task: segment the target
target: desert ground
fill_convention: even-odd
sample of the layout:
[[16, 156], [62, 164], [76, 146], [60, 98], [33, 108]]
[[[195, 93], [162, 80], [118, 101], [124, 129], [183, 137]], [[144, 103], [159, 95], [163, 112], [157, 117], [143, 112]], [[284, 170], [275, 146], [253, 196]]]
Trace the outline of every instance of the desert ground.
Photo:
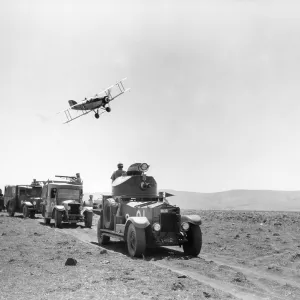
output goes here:
[[[202, 218], [203, 247], [199, 257], [186, 257], [179, 247], [164, 247], [153, 250], [148, 250], [143, 258], [133, 259], [128, 256], [125, 243], [114, 240], [104, 248], [97, 245], [96, 231], [97, 215], [94, 216], [94, 226], [90, 229], [86, 228], [80, 223], [76, 226], [66, 225], [61, 229], [54, 228], [53, 222], [49, 225], [43, 225], [42, 215], [36, 215], [35, 219], [24, 219], [20, 214], [9, 218], [6, 212], [0, 212], [0, 272], [1, 276], [0, 299], [152, 299], [300, 299], [300, 212], [213, 211], [186, 211], [182, 213], [198, 213]], [[73, 266], [64, 265], [68, 258], [76, 259], [77, 264]]]

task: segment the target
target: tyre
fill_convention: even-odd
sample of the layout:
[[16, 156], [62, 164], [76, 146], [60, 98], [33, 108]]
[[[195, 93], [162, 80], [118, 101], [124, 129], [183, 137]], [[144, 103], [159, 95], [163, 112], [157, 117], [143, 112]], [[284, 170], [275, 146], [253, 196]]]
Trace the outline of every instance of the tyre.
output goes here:
[[201, 250], [202, 244], [202, 233], [200, 227], [201, 226], [190, 224], [190, 228], [187, 233], [187, 236], [188, 242], [183, 244], [183, 248], [184, 252], [185, 255], [198, 256]]
[[110, 242], [110, 237], [105, 235], [101, 232], [102, 227], [101, 224], [101, 215], [100, 217], [97, 224], [97, 233], [98, 243], [100, 246], [103, 245], [108, 244], [109, 240]]
[[29, 211], [27, 206], [25, 205], [23, 205], [23, 216], [24, 218], [28, 218], [29, 216]]
[[55, 210], [55, 227], [57, 228], [61, 228], [62, 226], [62, 212], [57, 210]]
[[44, 218], [44, 223], [45, 225], [49, 225], [51, 220], [50, 218]]
[[13, 217], [15, 213], [15, 203], [11, 201], [9, 201], [8, 205], [7, 203], [7, 208], [8, 216]]
[[144, 229], [137, 228], [131, 223], [129, 226], [127, 233], [127, 240], [126, 238], [128, 252], [131, 257], [136, 257], [140, 256], [145, 252], [146, 248], [146, 237]]
[[40, 206], [42, 216], [44, 217], [45, 215], [45, 206], [41, 204], [41, 208]]
[[103, 224], [105, 229], [113, 229], [114, 227], [114, 213], [116, 213], [118, 206], [118, 205], [113, 198], [109, 198], [104, 201], [103, 214]]
[[86, 211], [84, 221], [85, 223], [85, 227], [90, 228], [92, 227], [93, 215], [93, 213], [91, 212], [87, 212]]
[[35, 212], [34, 211], [30, 211], [29, 213], [29, 217], [32, 219], [36, 218], [35, 217]]

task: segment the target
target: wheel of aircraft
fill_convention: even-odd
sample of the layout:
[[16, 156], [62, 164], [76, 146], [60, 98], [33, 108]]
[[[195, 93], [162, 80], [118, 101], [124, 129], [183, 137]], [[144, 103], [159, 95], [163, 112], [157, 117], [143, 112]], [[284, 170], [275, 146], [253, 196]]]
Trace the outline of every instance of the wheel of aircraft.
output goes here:
[[110, 112], [111, 110], [111, 108], [109, 107], [107, 107], [105, 108], [106, 112]]
[[95, 118], [98, 119], [99, 117], [99, 113], [95, 113]]

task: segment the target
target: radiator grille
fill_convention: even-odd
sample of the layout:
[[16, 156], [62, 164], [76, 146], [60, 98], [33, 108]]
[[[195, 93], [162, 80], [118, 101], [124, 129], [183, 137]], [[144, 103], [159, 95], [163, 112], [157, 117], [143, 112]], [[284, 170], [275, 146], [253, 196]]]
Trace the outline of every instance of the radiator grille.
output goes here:
[[180, 216], [175, 213], [161, 213], [160, 217], [161, 231], [162, 232], [178, 232], [179, 230], [178, 224]]
[[79, 211], [80, 204], [68, 204], [70, 208], [70, 210], [68, 210], [68, 213], [71, 214], [80, 214], [80, 209]]

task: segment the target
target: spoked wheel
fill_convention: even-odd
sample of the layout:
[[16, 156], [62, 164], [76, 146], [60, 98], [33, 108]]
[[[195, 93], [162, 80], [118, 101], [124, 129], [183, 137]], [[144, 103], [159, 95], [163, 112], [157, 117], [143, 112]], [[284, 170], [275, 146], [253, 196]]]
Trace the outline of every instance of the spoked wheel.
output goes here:
[[105, 236], [101, 231], [101, 215], [100, 217], [97, 224], [97, 233], [98, 243], [100, 246], [103, 245], [108, 244], [109, 240], [110, 242], [110, 238], [109, 236]]
[[127, 246], [128, 252], [131, 257], [136, 257], [140, 256], [145, 252], [146, 248], [146, 239], [145, 232], [143, 229], [137, 228], [132, 224], [130, 224], [128, 229], [127, 236]]

